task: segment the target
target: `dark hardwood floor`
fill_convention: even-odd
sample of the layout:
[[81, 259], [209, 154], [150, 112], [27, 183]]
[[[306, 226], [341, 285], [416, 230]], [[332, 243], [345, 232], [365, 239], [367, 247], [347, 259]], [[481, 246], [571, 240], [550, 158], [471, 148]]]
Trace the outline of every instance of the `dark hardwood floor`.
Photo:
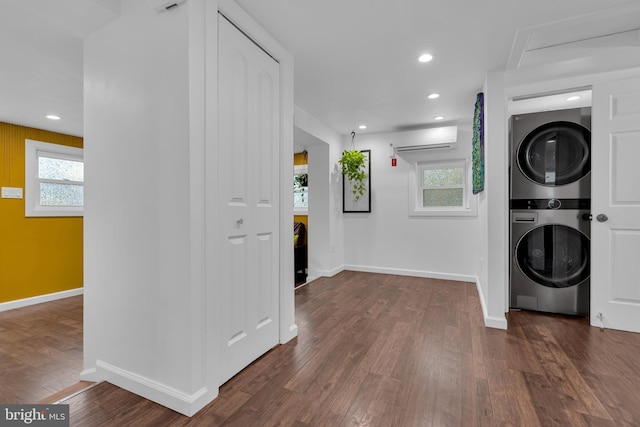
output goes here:
[[431, 426], [640, 426], [640, 335], [590, 327], [585, 319], [526, 312], [510, 312], [508, 331], [485, 328], [475, 284], [467, 283], [346, 271], [332, 278], [322, 278], [296, 290], [296, 313], [300, 336], [288, 344], [276, 347], [221, 387], [219, 397], [191, 419], [104, 382], [64, 401], [70, 405], [71, 426]]
[[0, 313], [0, 403], [36, 403], [59, 391], [78, 384], [82, 365], [83, 316], [82, 295], [7, 311]]
[[318, 280], [296, 291], [296, 308], [299, 337], [291, 342], [273, 349], [223, 386], [217, 399], [193, 417], [188, 418], [109, 384], [103, 383], [66, 401], [70, 406], [72, 425], [85, 426], [437, 426], [640, 426], [640, 335], [593, 328], [583, 319], [524, 312], [510, 312], [508, 331], [484, 328], [476, 287], [469, 283], [351, 272], [344, 272], [332, 278]]

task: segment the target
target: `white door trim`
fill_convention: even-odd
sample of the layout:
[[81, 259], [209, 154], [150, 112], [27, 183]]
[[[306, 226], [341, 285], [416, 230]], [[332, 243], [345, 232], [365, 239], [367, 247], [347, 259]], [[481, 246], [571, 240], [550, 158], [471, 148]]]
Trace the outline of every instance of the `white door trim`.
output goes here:
[[[640, 76], [640, 67], [603, 72], [585, 72], [585, 74], [561, 78], [546, 78], [535, 77], [535, 82], [529, 79], [514, 77], [518, 75], [518, 71], [509, 72], [505, 79], [505, 85], [503, 94], [505, 102], [515, 97], [528, 96], [533, 96], [555, 91], [568, 90], [578, 87], [591, 87], [598, 83], [614, 80], [618, 80]], [[506, 296], [505, 303], [505, 312], [509, 312], [509, 282], [508, 271], [505, 271], [502, 280], [498, 277], [493, 279], [493, 283], [502, 283], [504, 286], [503, 291]], [[499, 215], [499, 220], [508, 225], [508, 211], [500, 212], [492, 212], [488, 214], [492, 216]], [[505, 110], [503, 126], [504, 126], [505, 136], [508, 126], [509, 112]], [[505, 260], [508, 256], [508, 247], [505, 247], [503, 252], [491, 254], [495, 256], [502, 256]], [[508, 150], [508, 139], [506, 136], [503, 141], [503, 150]], [[500, 196], [507, 200], [508, 198], [508, 190]], [[497, 288], [490, 286], [489, 293]]]
[[640, 76], [633, 79], [612, 80], [594, 85], [593, 91], [592, 150], [592, 217], [591, 238], [592, 258], [591, 269], [591, 325], [640, 333], [640, 271], [637, 261], [640, 250], [640, 195], [637, 184], [640, 173], [637, 168], [637, 161], [640, 150]]

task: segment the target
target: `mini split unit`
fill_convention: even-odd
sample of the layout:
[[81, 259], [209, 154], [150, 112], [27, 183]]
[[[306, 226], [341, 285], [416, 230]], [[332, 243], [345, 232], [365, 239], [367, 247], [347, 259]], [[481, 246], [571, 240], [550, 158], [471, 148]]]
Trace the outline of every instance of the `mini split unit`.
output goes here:
[[404, 132], [398, 137], [394, 143], [396, 153], [405, 153], [416, 152], [439, 149], [454, 149], [457, 141], [457, 126], [450, 126], [448, 127], [432, 128], [413, 131]]

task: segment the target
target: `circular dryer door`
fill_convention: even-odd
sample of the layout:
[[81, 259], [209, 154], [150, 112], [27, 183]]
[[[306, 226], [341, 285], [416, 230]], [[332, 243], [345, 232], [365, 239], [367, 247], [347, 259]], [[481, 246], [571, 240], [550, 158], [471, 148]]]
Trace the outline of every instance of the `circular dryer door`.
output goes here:
[[535, 129], [526, 136], [518, 147], [516, 156], [519, 168], [527, 178], [539, 184], [547, 186], [554, 186], [572, 183], [587, 175], [590, 171], [590, 131], [578, 124], [560, 121], [545, 124]]
[[516, 247], [515, 255], [517, 264], [523, 274], [536, 283], [549, 287], [562, 288], [578, 285], [588, 278], [590, 274], [589, 258], [590, 254], [589, 238], [577, 230], [568, 226], [554, 224], [537, 227], [532, 229], [521, 238]]

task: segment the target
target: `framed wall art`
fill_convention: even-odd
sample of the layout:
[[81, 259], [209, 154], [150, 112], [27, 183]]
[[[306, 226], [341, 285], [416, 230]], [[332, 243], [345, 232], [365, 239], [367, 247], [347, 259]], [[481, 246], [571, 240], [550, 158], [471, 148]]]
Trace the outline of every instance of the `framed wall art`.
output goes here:
[[484, 93], [478, 93], [475, 104], [473, 125], [472, 148], [472, 170], [473, 194], [476, 194], [484, 190], [484, 113]]

